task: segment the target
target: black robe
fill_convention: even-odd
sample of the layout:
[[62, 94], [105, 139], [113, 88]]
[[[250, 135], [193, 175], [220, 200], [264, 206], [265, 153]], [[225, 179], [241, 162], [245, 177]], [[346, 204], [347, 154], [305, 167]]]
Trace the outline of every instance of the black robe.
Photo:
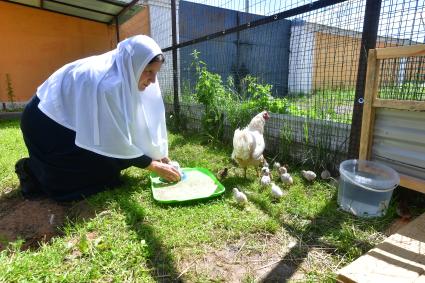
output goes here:
[[137, 158], [129, 159], [121, 159], [104, 156], [79, 147], [75, 143], [75, 132], [57, 123], [44, 114], [38, 107], [39, 99], [35, 95], [24, 109], [21, 119], [21, 128], [25, 143], [28, 149], [29, 157], [26, 163], [26, 168], [33, 177], [41, 194], [45, 194], [56, 201], [70, 201], [80, 199], [116, 186], [120, 184], [120, 171], [131, 166], [146, 168], [151, 163], [152, 159], [145, 155]]

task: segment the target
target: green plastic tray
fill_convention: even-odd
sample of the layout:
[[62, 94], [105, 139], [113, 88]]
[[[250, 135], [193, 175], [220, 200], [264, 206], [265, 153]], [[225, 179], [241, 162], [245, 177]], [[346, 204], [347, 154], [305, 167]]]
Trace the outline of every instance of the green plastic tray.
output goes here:
[[196, 167], [194, 168], [182, 168], [183, 174], [181, 181], [177, 182], [168, 182], [161, 178], [155, 173], [150, 173], [152, 196], [157, 202], [170, 204], [175, 203], [188, 202], [193, 201], [210, 199], [219, 196], [225, 192], [225, 188], [209, 170], [205, 168]]

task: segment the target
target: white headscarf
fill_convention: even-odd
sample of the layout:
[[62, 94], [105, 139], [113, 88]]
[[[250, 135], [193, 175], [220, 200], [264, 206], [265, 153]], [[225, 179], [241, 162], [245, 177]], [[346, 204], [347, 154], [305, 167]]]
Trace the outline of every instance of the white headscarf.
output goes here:
[[56, 122], [76, 132], [75, 144], [83, 148], [106, 156], [127, 159], [146, 155], [154, 159], [160, 159], [168, 155], [168, 146], [165, 119], [165, 110], [158, 82], [152, 83], [143, 91], [139, 91], [138, 82], [143, 70], [154, 57], [162, 53], [160, 48], [150, 36], [138, 35], [120, 42], [115, 50], [102, 54], [78, 60], [64, 66], [51, 75], [37, 90], [37, 95], [40, 100], [39, 109]]

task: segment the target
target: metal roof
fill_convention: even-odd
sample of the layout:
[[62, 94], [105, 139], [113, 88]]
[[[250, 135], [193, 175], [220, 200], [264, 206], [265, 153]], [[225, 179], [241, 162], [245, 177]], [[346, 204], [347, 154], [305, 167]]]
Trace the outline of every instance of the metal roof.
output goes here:
[[143, 7], [139, 5], [135, 5], [139, 0], [2, 0], [4, 1], [23, 5], [49, 11], [76, 17], [103, 23], [107, 24], [116, 23], [121, 24], [140, 11]]

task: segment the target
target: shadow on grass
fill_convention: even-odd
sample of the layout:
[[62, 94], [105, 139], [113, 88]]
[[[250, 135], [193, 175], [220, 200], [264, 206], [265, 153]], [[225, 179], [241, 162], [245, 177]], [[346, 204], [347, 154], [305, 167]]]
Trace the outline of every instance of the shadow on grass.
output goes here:
[[146, 222], [146, 214], [145, 210], [140, 203], [132, 198], [132, 194], [136, 191], [136, 188], [142, 186], [148, 188], [148, 182], [141, 184], [139, 178], [125, 176], [125, 182], [130, 188], [121, 193], [113, 199], [118, 205], [121, 211], [125, 213], [126, 224], [135, 232], [139, 240], [145, 240], [149, 251], [147, 258], [147, 262], [151, 275], [155, 280], [157, 282], [184, 282], [178, 278], [179, 274], [177, 268], [170, 251], [166, 249], [160, 239], [156, 235], [154, 226]]
[[[121, 192], [114, 200], [118, 205], [121, 211], [125, 213], [126, 224], [137, 234], [139, 240], [145, 240], [149, 248], [149, 253], [147, 258], [151, 276], [158, 282], [183, 282], [182, 278], [178, 278], [179, 274], [176, 264], [170, 251], [164, 245], [161, 240], [157, 237], [154, 225], [146, 222], [146, 209], [137, 201], [131, 198], [136, 191], [137, 187], [149, 188], [149, 182], [147, 179], [141, 183], [139, 178], [125, 176], [125, 182], [128, 188]], [[164, 204], [155, 202], [155, 205], [162, 208], [173, 207], [183, 207], [192, 206], [201, 203], [213, 203], [217, 201], [222, 201], [223, 198], [232, 198], [231, 186], [235, 186], [248, 185], [253, 181], [242, 177], [233, 176], [225, 178], [221, 183], [227, 188], [224, 194], [214, 199], [209, 199], [170, 204]]]
[[80, 221], [86, 221], [96, 216], [96, 210], [101, 210], [102, 204], [114, 200], [125, 215], [126, 223], [137, 235], [140, 240], [145, 240], [149, 251], [147, 260], [151, 276], [158, 282], [183, 282], [177, 279], [178, 273], [170, 252], [164, 246], [156, 235], [154, 226], [149, 224], [144, 221], [146, 215], [145, 210], [137, 201], [132, 200], [131, 196], [140, 185], [140, 179], [124, 176], [126, 187], [120, 187], [108, 192], [99, 194], [99, 199], [94, 201], [98, 204], [92, 205], [86, 200], [70, 203], [58, 203], [45, 197], [34, 200], [27, 200], [23, 198], [16, 188], [7, 193], [3, 193], [0, 197], [0, 250], [11, 247], [23, 250], [37, 250], [43, 243], [47, 243], [54, 237], [63, 235], [62, 228], [67, 221], [71, 221], [71, 225], [75, 225]]
[[[287, 223], [269, 209], [268, 204], [259, 198], [251, 200], [257, 207], [280, 223], [283, 228], [292, 236], [300, 240], [300, 243], [291, 248], [275, 267], [262, 278], [261, 282], [286, 282], [293, 276], [307, 257], [311, 250], [318, 248], [325, 252], [333, 255], [337, 254], [342, 257], [346, 257], [351, 258], [356, 257], [366, 252], [374, 246], [369, 243], [358, 239], [353, 239], [351, 234], [345, 235], [343, 231], [343, 224], [348, 221], [359, 221], [358, 225], [364, 228], [373, 226], [378, 229], [389, 225], [390, 221], [394, 218], [394, 209], [390, 209], [385, 217], [376, 219], [364, 220], [360, 220], [337, 208], [336, 199], [336, 195], [327, 203], [323, 209], [312, 218], [300, 219], [293, 223]], [[340, 237], [334, 241], [342, 243], [340, 246], [323, 240], [323, 236], [333, 236]], [[303, 221], [307, 221], [308, 225], [299, 225]], [[310, 274], [313, 278], [314, 280], [314, 274]], [[333, 280], [336, 278], [327, 278]]]

